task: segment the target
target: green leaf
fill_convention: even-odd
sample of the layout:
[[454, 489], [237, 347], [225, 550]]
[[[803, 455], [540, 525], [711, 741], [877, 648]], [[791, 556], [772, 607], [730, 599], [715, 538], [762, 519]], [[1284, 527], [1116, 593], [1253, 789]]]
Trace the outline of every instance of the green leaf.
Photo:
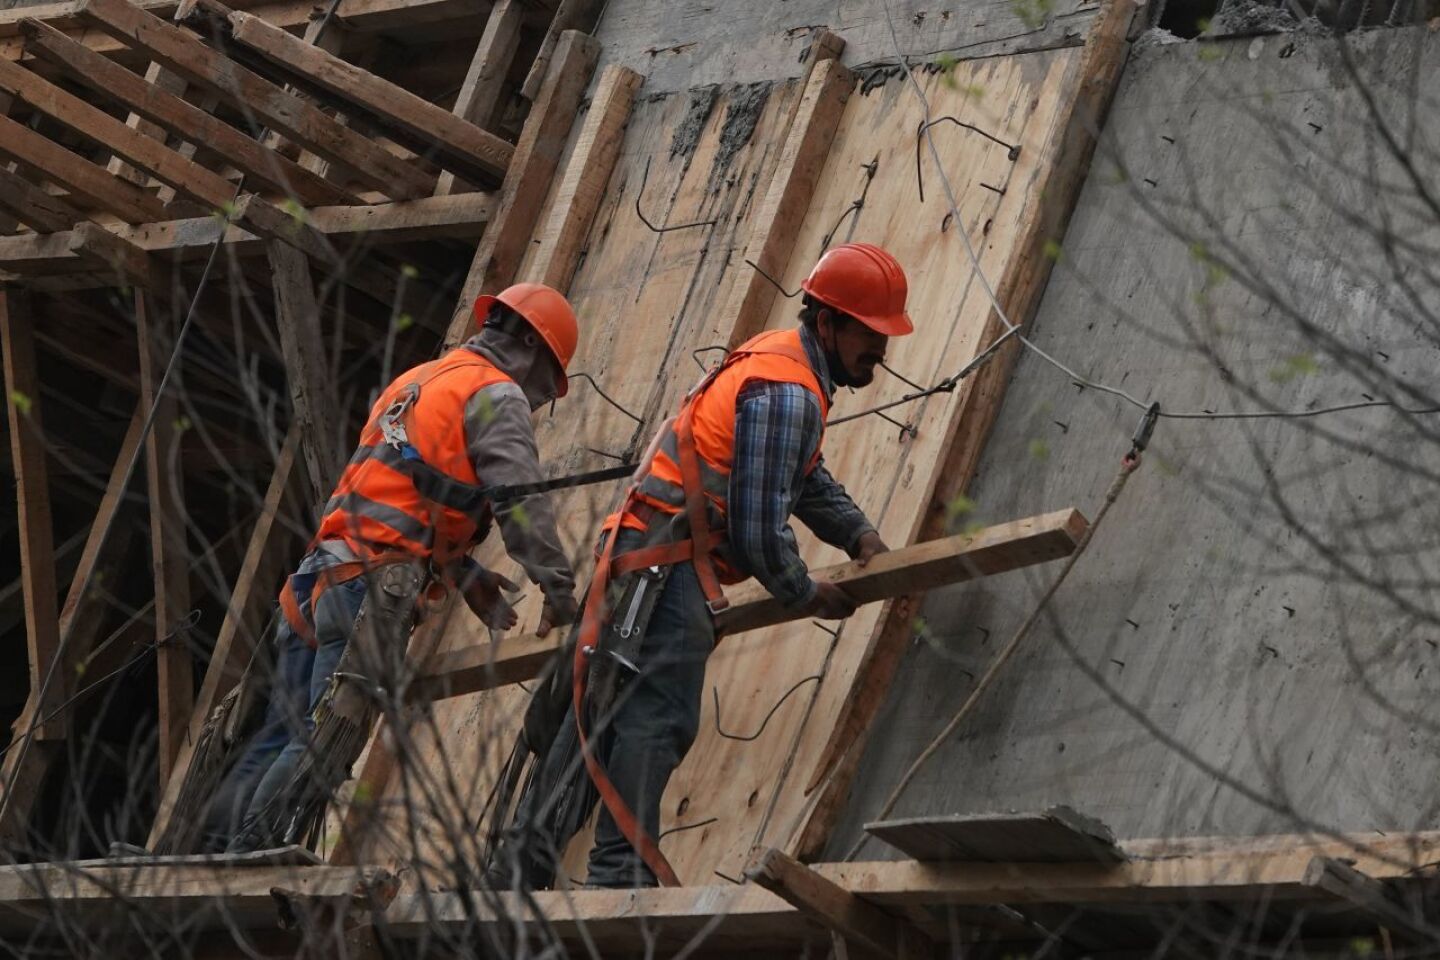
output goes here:
[[403, 312], [397, 315], [394, 325], [397, 332], [406, 330], [415, 324], [412, 314]]
[[1287, 383], [1300, 377], [1314, 373], [1319, 370], [1319, 364], [1311, 353], [1301, 353], [1286, 360], [1280, 365], [1270, 370], [1269, 377], [1273, 382], [1280, 384]]
[[1049, 447], [1047, 442], [1042, 438], [1034, 438], [1030, 440], [1028, 448], [1031, 457], [1038, 460], [1044, 460], [1048, 458], [1049, 454]]
[[419, 272], [417, 268], [411, 264], [407, 263], [402, 265], [401, 270], [402, 275], [407, 279], [415, 279], [419, 276]]
[[9, 395], [12, 404], [19, 412], [23, 416], [28, 417], [31, 413], [33, 401], [29, 396], [18, 390], [12, 390]]
[[1061, 245], [1053, 239], [1047, 239], [1043, 246], [1043, 253], [1046, 258], [1057, 263], [1061, 260], [1063, 251]]

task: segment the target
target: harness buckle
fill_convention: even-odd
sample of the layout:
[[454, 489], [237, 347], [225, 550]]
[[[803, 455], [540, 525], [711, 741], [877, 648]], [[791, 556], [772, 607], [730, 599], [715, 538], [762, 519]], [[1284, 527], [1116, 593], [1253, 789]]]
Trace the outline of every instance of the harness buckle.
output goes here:
[[715, 616], [729, 607], [730, 603], [729, 598], [723, 595], [713, 600], [706, 599], [706, 606], [711, 615]]

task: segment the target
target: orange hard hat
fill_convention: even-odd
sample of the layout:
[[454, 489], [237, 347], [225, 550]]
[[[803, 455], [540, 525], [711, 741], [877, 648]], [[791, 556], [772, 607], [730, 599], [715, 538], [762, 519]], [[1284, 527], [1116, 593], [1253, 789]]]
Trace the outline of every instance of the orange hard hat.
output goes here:
[[846, 243], [825, 252], [802, 284], [802, 290], [816, 300], [857, 319], [872, 329], [887, 336], [907, 335], [913, 331], [913, 325], [905, 310], [908, 288], [905, 275], [898, 261], [882, 248], [866, 243]]
[[[568, 366], [576, 351], [579, 335], [578, 326], [574, 311], [565, 296], [547, 285], [536, 283], [520, 283], [508, 287], [495, 296], [481, 295], [475, 300], [474, 313], [477, 320], [482, 326], [494, 304], [501, 303], [518, 313], [543, 339], [563, 372], [568, 370]], [[562, 377], [558, 386], [558, 396], [564, 397], [568, 391], [568, 380]]]

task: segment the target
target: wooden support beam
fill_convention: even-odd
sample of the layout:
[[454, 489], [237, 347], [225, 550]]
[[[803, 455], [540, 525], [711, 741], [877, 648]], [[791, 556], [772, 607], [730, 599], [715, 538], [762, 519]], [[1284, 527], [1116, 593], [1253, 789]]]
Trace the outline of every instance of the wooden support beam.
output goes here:
[[18, 174], [0, 166], [0, 209], [14, 217], [38, 233], [44, 233], [65, 230], [85, 219], [85, 215], [64, 199], [53, 195]]
[[583, 247], [616, 161], [635, 93], [644, 80], [638, 73], [619, 65], [610, 65], [602, 74], [572, 154], [557, 190], [549, 218], [539, 232], [533, 255], [524, 269], [528, 279], [547, 284], [561, 291], [568, 289]]
[[[303, 472], [299, 459], [300, 429], [293, 423], [279, 453], [235, 581], [224, 618], [188, 722], [188, 728], [171, 775], [165, 784], [147, 844], [150, 849], [188, 848], [188, 837], [176, 841], [171, 832], [179, 830], [187, 834], [195, 826], [176, 806], [194, 757], [194, 747], [201, 730], [213, 710], [240, 679], [256, 646], [264, 639], [260, 635], [267, 611], [274, 601], [276, 587], [292, 557], [292, 548], [308, 534], [301, 533], [305, 496], [301, 491]], [[196, 811], [183, 811], [192, 818]]]
[[599, 14], [599, 0], [560, 0], [521, 89], [521, 96], [534, 103], [547, 75], [561, 37], [565, 32], [574, 30], [588, 33], [594, 26]]
[[588, 35], [572, 31], [561, 35], [552, 68], [523, 128], [492, 221], [479, 242], [454, 317], [444, 340], [449, 347], [462, 342], [473, 328], [470, 306], [479, 293], [496, 293], [514, 281], [537, 222], [572, 125], [600, 53], [600, 44]]
[[856, 943], [882, 956], [902, 960], [917, 960], [934, 956], [934, 945], [925, 933], [910, 923], [858, 897], [779, 850], [771, 848], [763, 852], [746, 871], [747, 878], [780, 897], [804, 914], [839, 934], [848, 942]]
[[332, 388], [334, 376], [327, 361], [320, 314], [306, 256], [286, 244], [272, 241], [269, 251], [269, 262], [274, 283], [277, 327], [292, 401], [291, 420], [299, 426], [302, 450], [310, 483], [310, 503], [323, 504], [338, 481], [344, 464], [336, 417], [340, 407]]
[[193, 705], [193, 665], [186, 627], [189, 614], [189, 560], [184, 518], [183, 475], [179, 458], [178, 404], [175, 399], [178, 386], [172, 379], [162, 394], [160, 386], [173, 349], [173, 330], [147, 293], [137, 290], [134, 296], [140, 364], [141, 406], [154, 412], [151, 430], [146, 440], [145, 460], [150, 520], [152, 568], [155, 587], [155, 633], [159, 699], [159, 749], [160, 785], [163, 790], [181, 746]]
[[[164, 68], [162, 64], [152, 62], [147, 68], [142, 82], [151, 87], [179, 98], [183, 97], [188, 86], [184, 78]], [[125, 122], [128, 127], [164, 144], [167, 137], [167, 130], [135, 112], [131, 112]], [[122, 158], [112, 157], [107, 166], [108, 171], [144, 188], [150, 179], [141, 171], [127, 164]]]
[[380, 78], [257, 17], [241, 12], [232, 12], [228, 18], [234, 42], [261, 55], [295, 78], [329, 92], [381, 121], [383, 125], [398, 128], [434, 152], [437, 163], [479, 184], [500, 184], [512, 159], [513, 147], [500, 138], [389, 81]]
[[206, 111], [154, 85], [44, 22], [29, 18], [21, 23], [29, 50], [64, 69], [70, 75], [102, 95], [110, 97], [190, 143], [200, 143], [220, 153], [257, 184], [293, 197], [305, 205], [354, 203], [355, 196], [275, 152], [264, 148], [260, 143]]
[[83, 260], [113, 274], [116, 286], [132, 285], [149, 288], [151, 284], [151, 271], [148, 253], [133, 243], [93, 222], [79, 223], [69, 234], [69, 249]]
[[[902, 548], [874, 557], [865, 568], [852, 561], [811, 571], [814, 579], [835, 583], [860, 602], [873, 602], [1054, 560], [1069, 554], [1086, 528], [1085, 518], [1076, 510], [1070, 509], [989, 527], [972, 534], [963, 534]], [[417, 694], [439, 698], [470, 693], [534, 677], [557, 654], [564, 638], [553, 634], [546, 639], [530, 636], [502, 640], [498, 646], [486, 643], [430, 657], [421, 668], [416, 685]], [[796, 619], [800, 616], [779, 603], [753, 580], [728, 592], [732, 604], [716, 618], [717, 633], [734, 634]]]
[[[304, 211], [305, 223], [333, 243], [361, 238], [374, 245], [445, 239], [469, 239], [480, 235], [490, 218], [496, 202], [490, 194], [474, 193], [378, 205], [319, 207]], [[131, 226], [122, 224], [111, 231], [119, 238], [147, 254], [164, 254], [166, 260], [203, 260], [217, 236], [223, 231], [225, 245], [239, 257], [265, 256], [270, 242], [236, 224], [222, 225], [214, 215]], [[0, 269], [21, 273], [86, 271], [92, 266], [71, 249], [69, 224], [60, 233], [39, 235], [25, 234], [0, 238]]]
[[[518, 47], [520, 29], [524, 19], [522, 0], [498, 0], [491, 9], [490, 15], [452, 109], [456, 116], [483, 129], [490, 128], [504, 83]], [[453, 173], [445, 172], [438, 181], [435, 195], [445, 195], [455, 192], [456, 179]]]
[[[19, 523], [20, 563], [26, 627], [26, 645], [33, 709], [47, 715], [65, 700], [70, 678], [62, 663], [53, 673], [44, 699], [38, 694], [61, 650], [51, 507], [46, 460], [47, 442], [41, 415], [39, 371], [35, 359], [33, 318], [25, 292], [0, 290], [0, 346], [3, 357], [8, 419]], [[65, 735], [65, 723], [63, 714], [35, 728], [38, 739], [60, 739]]]
[[[783, 273], [796, 241], [854, 84], [854, 75], [835, 59], [821, 61], [813, 67], [786, 138], [781, 157], [756, 216], [744, 259], [760, 266], [758, 271], [742, 261], [743, 272], [734, 285], [723, 316], [734, 317], [729, 346], [734, 347], [758, 333], [769, 316], [778, 290], [760, 271], [773, 277]], [[811, 49], [828, 49], [815, 43]]]
[[37, 171], [46, 179], [64, 188], [88, 206], [106, 211], [130, 224], [165, 219], [164, 206], [155, 198], [133, 184], [111, 175], [102, 167], [47, 139], [28, 127], [0, 115], [0, 155]]
[[125, 0], [85, 0], [80, 12], [93, 24], [145, 52], [160, 63], [243, 108], [302, 145], [331, 161], [349, 176], [395, 199], [409, 199], [432, 194], [436, 179], [367, 138], [330, 118], [312, 104], [228, 60], [185, 30], [158, 19]]
[[1429, 923], [1424, 916], [1402, 905], [1384, 884], [1335, 857], [1316, 856], [1310, 862], [1303, 876], [1303, 885], [1323, 892], [1371, 918], [1376, 925], [1389, 931], [1394, 938], [1407, 945], [1433, 948], [1440, 940], [1440, 928]]

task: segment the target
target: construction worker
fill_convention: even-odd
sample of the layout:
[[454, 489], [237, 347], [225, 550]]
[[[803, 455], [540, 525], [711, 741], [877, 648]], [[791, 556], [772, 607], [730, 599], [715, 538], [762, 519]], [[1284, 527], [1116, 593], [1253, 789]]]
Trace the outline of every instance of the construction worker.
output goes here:
[[[358, 617], [368, 593], [367, 616], [389, 615], [393, 629], [383, 643], [391, 665], [365, 668], [376, 673], [397, 668], [420, 594], [437, 581], [458, 588], [472, 612], [491, 628], [509, 629], [518, 618], [500, 592], [518, 587], [466, 556], [498, 520], [505, 547], [546, 597], [538, 632], [571, 622], [575, 615], [574, 576], [545, 493], [492, 504], [485, 489], [541, 480], [531, 412], [567, 392], [566, 370], [579, 341], [575, 315], [565, 297], [545, 285], [525, 283], [477, 299], [472, 309], [481, 329], [462, 346], [400, 375], [382, 392], [361, 435], [359, 446], [326, 506], [312, 546], [282, 591], [276, 669], [264, 725], [224, 782], [206, 824], [205, 848], [239, 853], [295, 839], [277, 835], [295, 801], [297, 771], [309, 747], [315, 711], [329, 689], [343, 654], [351, 672]], [[348, 777], [350, 758], [338, 777]]]
[[794, 515], [824, 541], [864, 563], [887, 549], [874, 527], [822, 463], [821, 443], [835, 388], [870, 385], [891, 337], [910, 333], [905, 274], [893, 256], [872, 244], [850, 243], [825, 252], [804, 283], [800, 328], [767, 332], [738, 347], [688, 395], [678, 414], [661, 428], [619, 512], [608, 520], [568, 671], [559, 669], [531, 700], [522, 745], [538, 756], [539, 772], [519, 804], [514, 828], [500, 836], [485, 879], [494, 888], [551, 886], [558, 856], [593, 808], [597, 793], [604, 800], [589, 861], [587, 887], [625, 887], [677, 882], [657, 846], [662, 793], [698, 731], [706, 659], [716, 642], [713, 614], [725, 606], [721, 585], [755, 576], [773, 596], [804, 615], [834, 620], [849, 616], [857, 605], [840, 587], [810, 578], [788, 521]]

